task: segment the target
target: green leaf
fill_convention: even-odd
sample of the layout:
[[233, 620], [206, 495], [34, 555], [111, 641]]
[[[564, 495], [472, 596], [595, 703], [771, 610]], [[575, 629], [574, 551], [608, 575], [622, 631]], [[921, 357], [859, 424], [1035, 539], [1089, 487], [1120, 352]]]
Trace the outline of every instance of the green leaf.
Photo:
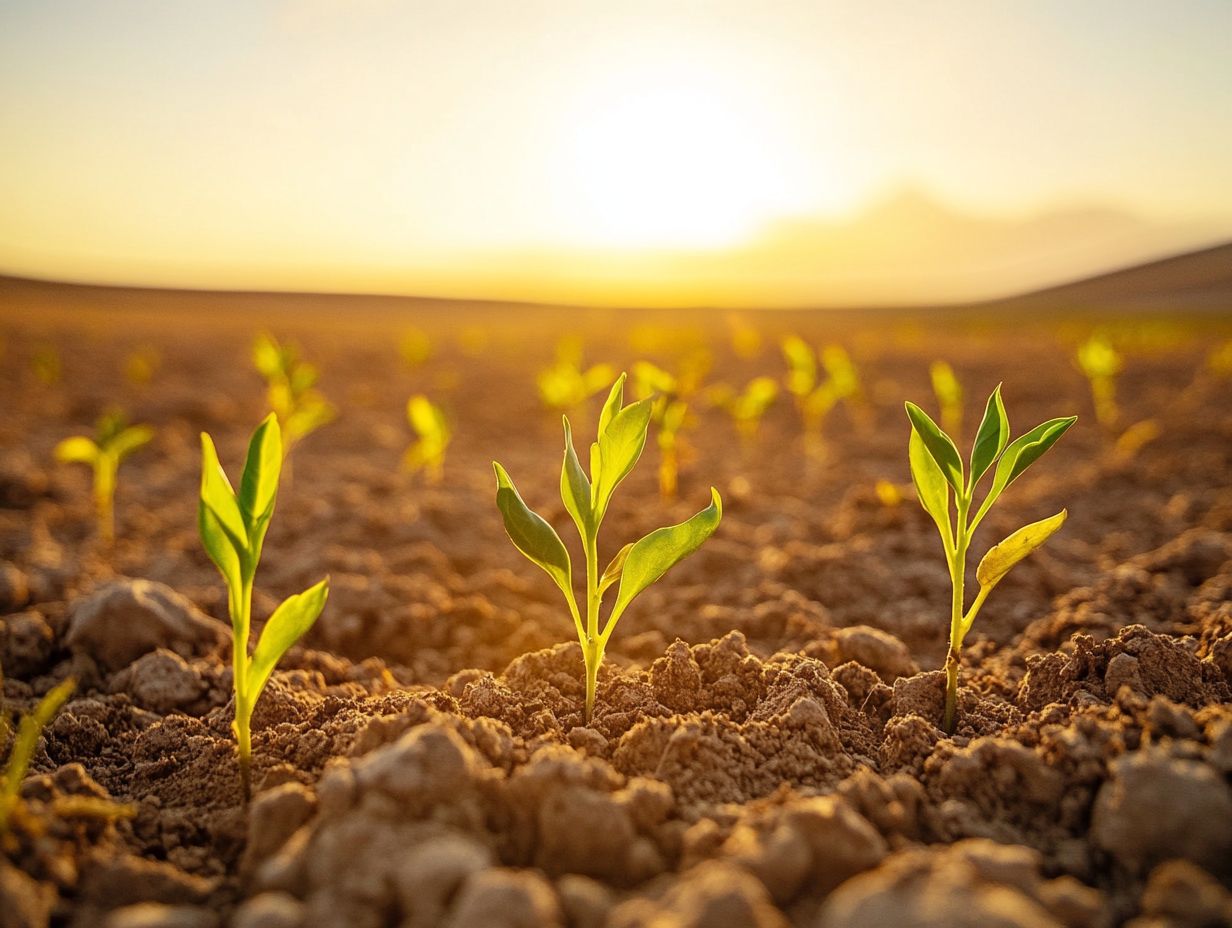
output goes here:
[[202, 479], [200, 493], [201, 505], [212, 514], [219, 528], [230, 542], [237, 554], [248, 552], [248, 532], [233, 489], [218, 459], [216, 449], [210, 436], [204, 431], [201, 435], [202, 445]]
[[[623, 407], [623, 391], [626, 380], [626, 374], [622, 372], [611, 388], [601, 411], [597, 434], [601, 438], [616, 415]], [[597, 481], [598, 477], [592, 472], [591, 479]]]
[[614, 583], [620, 578], [629, 553], [633, 547], [633, 542], [623, 546], [605, 569], [598, 585], [598, 591], [600, 596]]
[[652, 400], [642, 400], [624, 408], [614, 415], [599, 438], [599, 474], [594, 486], [594, 512], [596, 522], [601, 521], [614, 490], [635, 466], [645, 446], [652, 409]]
[[246, 692], [251, 705], [256, 702], [279, 660], [313, 625], [323, 610], [329, 591], [329, 579], [327, 578], [303, 592], [289, 597], [280, 604], [266, 623], [249, 665]]
[[230, 588], [238, 589], [242, 579], [242, 564], [240, 556], [227, 533], [223, 529], [220, 522], [203, 500], [199, 503], [198, 518], [199, 533], [205, 550]]
[[604, 633], [608, 635], [627, 606], [641, 592], [662, 577], [671, 567], [696, 550], [718, 527], [722, 514], [722, 503], [718, 491], [712, 487], [712, 504], [685, 522], [656, 530], [636, 542], [625, 556], [618, 596]]
[[963, 493], [963, 468], [961, 458], [953, 442], [925, 412], [913, 403], [908, 402], [904, 405], [914, 430], [920, 437], [924, 446], [937, 464], [946, 480], [959, 496]]
[[1001, 395], [1000, 383], [990, 396], [972, 448], [971, 463], [970, 486], [975, 486], [1004, 450], [1009, 440], [1009, 425], [1007, 415]]
[[498, 462], [492, 462], [498, 481], [497, 504], [502, 516], [507, 534], [521, 553], [548, 573], [568, 598], [572, 599], [571, 564], [567, 550], [554, 529], [544, 519], [527, 507], [504, 468]]
[[155, 433], [151, 427], [146, 425], [134, 425], [124, 429], [115, 436], [108, 445], [106, 450], [116, 458], [117, 462], [121, 461], [134, 451], [148, 443], [153, 439]]
[[816, 357], [812, 349], [799, 336], [789, 335], [782, 343], [782, 350], [789, 369], [787, 380], [787, 388], [790, 392], [799, 396], [804, 396], [811, 392], [816, 383], [817, 371]]
[[42, 697], [33, 710], [22, 718], [12, 743], [0, 788], [0, 835], [4, 832], [9, 814], [20, 793], [20, 788], [36, 750], [42, 732], [51, 722], [74, 691], [76, 684], [74, 678], [67, 678]]
[[1055, 418], [1037, 426], [1008, 445], [997, 464], [992, 487], [988, 495], [988, 500], [994, 500], [1032, 464], [1048, 450], [1076, 421], [1076, 416]]
[[1018, 563], [1043, 544], [1062, 526], [1067, 516], [1067, 510], [1063, 509], [1057, 514], [1019, 529], [991, 548], [984, 556], [977, 567], [976, 576], [982, 588], [991, 589]]
[[920, 502], [925, 511], [930, 514], [948, 545], [950, 535], [949, 498], [949, 486], [935, 461], [924, 446], [923, 442], [918, 433], [913, 428], [909, 441], [909, 460], [912, 479]]
[[73, 436], [58, 443], [53, 453], [58, 461], [69, 463], [82, 463], [92, 465], [98, 460], [99, 448], [92, 439], [84, 436]]
[[250, 538], [270, 519], [275, 503], [283, 457], [281, 435], [276, 415], [271, 412], [256, 429], [250, 441], [242, 477], [238, 503]]
[[591, 485], [579, 462], [574, 446], [570, 422], [566, 416], [562, 416], [565, 440], [564, 457], [562, 468], [560, 491], [563, 502], [583, 537], [589, 537], [592, 519], [591, 502]]

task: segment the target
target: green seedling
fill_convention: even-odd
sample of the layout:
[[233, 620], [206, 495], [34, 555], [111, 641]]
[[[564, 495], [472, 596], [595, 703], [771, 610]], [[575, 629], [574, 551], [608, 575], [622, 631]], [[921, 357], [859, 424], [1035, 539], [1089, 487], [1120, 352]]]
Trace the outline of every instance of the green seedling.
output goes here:
[[573, 338], [564, 338], [558, 343], [555, 361], [537, 375], [537, 385], [541, 399], [548, 408], [558, 411], [567, 412], [579, 406], [606, 386], [612, 379], [613, 371], [610, 365], [601, 363], [584, 368], [581, 341]]
[[760, 376], [750, 381], [742, 392], [738, 393], [727, 384], [717, 384], [709, 390], [710, 400], [717, 406], [726, 410], [732, 418], [743, 445], [747, 448], [753, 443], [759, 430], [761, 420], [777, 398], [779, 390], [777, 382], [772, 377]]
[[282, 602], [271, 615], [251, 656], [248, 649], [254, 580], [268, 526], [273, 515], [283, 460], [282, 441], [277, 417], [272, 413], [258, 426], [251, 439], [237, 495], [220, 463], [211, 436], [202, 432], [202, 471], [198, 523], [203, 546], [226, 583], [233, 636], [233, 680], [235, 708], [233, 728], [236, 735], [241, 782], [245, 800], [250, 794], [251, 740], [250, 727], [252, 711], [279, 659], [310, 629], [320, 615], [328, 595], [328, 578]]
[[406, 451], [403, 457], [403, 468], [412, 474], [423, 470], [432, 483], [438, 483], [442, 478], [446, 451], [452, 438], [452, 432], [442, 410], [421, 394], [410, 397], [407, 406], [407, 416], [410, 425], [417, 435], [417, 439]]
[[692, 376], [688, 370], [679, 378], [649, 362], [639, 361], [634, 366], [635, 393], [639, 399], [653, 399], [651, 421], [656, 427], [656, 441], [660, 454], [658, 474], [660, 493], [665, 500], [675, 499], [678, 489], [678, 479], [682, 444], [679, 434], [688, 420], [688, 404], [684, 397], [687, 390], [693, 389], [696, 381], [685, 378]]
[[[1004, 491], [1075, 423], [1077, 416], [1050, 419], [1010, 442], [1009, 423], [998, 385], [989, 399], [971, 451], [966, 472], [955, 443], [921, 408], [909, 402], [905, 405], [912, 428], [909, 449], [910, 470], [920, 503], [937, 525], [944, 547], [952, 585], [952, 602], [949, 645], [945, 666], [947, 681], [942, 728], [952, 734], [955, 727], [961, 646], [989, 593], [1011, 569], [1059, 529], [1067, 516], [1066, 510], [1017, 530], [992, 548], [983, 557], [975, 571], [980, 588], [969, 609], [965, 608], [964, 585], [967, 554], [975, 530]], [[971, 515], [977, 485], [991, 469], [992, 482], [975, 512]], [[951, 490], [955, 501], [951, 516]]]
[[95, 437], [74, 436], [61, 441], [54, 451], [58, 461], [87, 464], [93, 469], [93, 494], [97, 517], [99, 536], [107, 545], [114, 541], [114, 499], [119, 465], [127, 456], [150, 441], [154, 434], [153, 428], [145, 425], [128, 425], [123, 413], [112, 412], [99, 417]]
[[1119, 410], [1116, 400], [1116, 378], [1123, 368], [1123, 358], [1105, 337], [1097, 333], [1093, 335], [1077, 349], [1076, 359], [1079, 367], [1089, 382], [1097, 421], [1106, 430], [1113, 431], [1119, 418]]
[[961, 440], [963, 420], [963, 393], [961, 385], [953, 369], [947, 362], [938, 360], [930, 364], [930, 378], [933, 390], [938, 402], [942, 428], [957, 441]]
[[315, 366], [301, 358], [298, 348], [292, 345], [283, 345], [267, 333], [256, 337], [253, 348], [254, 365], [267, 382], [267, 396], [270, 409], [275, 413], [281, 428], [284, 458], [303, 439], [336, 418], [336, 409], [315, 387], [319, 375]]
[[[70, 678], [57, 685], [40, 700], [33, 711], [22, 718], [12, 742], [0, 787], [0, 835], [7, 834], [12, 816], [20, 802], [20, 790], [44, 729], [55, 717], [75, 689], [75, 681]], [[5, 728], [8, 724], [6, 715]]]
[[[497, 480], [497, 502], [507, 534], [521, 553], [548, 573], [565, 597], [583, 651], [585, 670], [585, 719], [588, 724], [593, 714], [597, 677], [607, 644], [617, 624], [635, 597], [696, 549], [717, 529], [723, 509], [718, 491], [711, 488], [711, 504], [685, 522], [653, 531], [638, 541], [624, 546], [600, 574], [598, 554], [598, 533], [616, 488], [637, 464], [647, 438], [652, 402], [644, 399], [626, 406], [622, 403], [625, 380], [623, 373], [613, 385], [601, 413], [596, 441], [590, 446], [590, 474], [584, 472], [575, 450], [568, 416], [563, 417], [565, 444], [560, 486], [561, 497], [580, 534], [586, 562], [586, 612], [584, 621], [574, 592], [571, 557], [554, 528], [525, 504], [507, 472], [499, 463], [493, 462]], [[619, 581], [616, 600], [600, 629], [600, 609], [605, 591]]]
[[860, 387], [858, 374], [846, 351], [840, 345], [826, 345], [819, 357], [803, 339], [793, 335], [783, 340], [782, 349], [788, 368], [786, 383], [787, 390], [794, 395], [802, 418], [805, 449], [812, 456], [819, 454], [823, 448], [821, 436], [824, 420], [839, 402], [851, 400], [859, 395]]

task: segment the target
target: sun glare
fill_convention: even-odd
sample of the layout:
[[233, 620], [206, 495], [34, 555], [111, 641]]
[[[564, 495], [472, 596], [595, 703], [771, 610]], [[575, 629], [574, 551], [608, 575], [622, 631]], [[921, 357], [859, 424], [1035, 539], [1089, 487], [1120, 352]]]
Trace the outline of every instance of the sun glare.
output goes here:
[[630, 249], [713, 248], [734, 244], [756, 233], [760, 225], [792, 208], [790, 179], [784, 169], [784, 148], [770, 111], [755, 104], [714, 76], [664, 73], [623, 80], [581, 96], [578, 117], [571, 123], [562, 153], [561, 189], [575, 241], [594, 246]]

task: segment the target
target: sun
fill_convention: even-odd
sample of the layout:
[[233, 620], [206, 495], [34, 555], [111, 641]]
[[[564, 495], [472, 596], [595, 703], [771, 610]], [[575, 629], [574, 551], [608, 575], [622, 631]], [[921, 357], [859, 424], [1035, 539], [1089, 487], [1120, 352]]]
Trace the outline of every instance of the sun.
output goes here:
[[723, 247], [749, 238], [766, 222], [790, 209], [792, 191], [772, 111], [715, 74], [675, 73], [670, 70], [613, 81], [582, 96], [574, 118], [567, 127], [556, 193], [568, 215], [573, 243], [627, 249], [682, 249]]

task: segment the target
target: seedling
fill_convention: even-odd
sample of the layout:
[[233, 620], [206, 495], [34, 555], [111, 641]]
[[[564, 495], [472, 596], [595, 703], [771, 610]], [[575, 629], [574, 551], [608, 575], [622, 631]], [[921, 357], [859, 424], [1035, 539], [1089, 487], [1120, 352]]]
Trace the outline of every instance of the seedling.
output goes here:
[[[674, 565], [697, 549], [717, 528], [723, 511], [718, 491], [711, 487], [711, 504], [685, 522], [656, 530], [621, 549], [600, 574], [598, 563], [598, 533], [616, 487], [633, 470], [645, 445], [651, 414], [651, 401], [646, 399], [623, 405], [624, 374], [612, 386], [600, 417], [596, 442], [591, 445], [589, 478], [581, 466], [574, 447], [569, 417], [563, 416], [565, 443], [560, 488], [562, 500], [580, 534], [586, 562], [586, 615], [584, 621], [573, 588], [572, 564], [567, 550], [554, 528], [525, 504], [504, 467], [493, 461], [497, 482], [497, 502], [507, 534], [521, 553], [548, 573], [565, 597], [583, 651], [585, 670], [585, 720], [589, 723], [593, 712], [597, 677], [607, 644], [617, 624], [635, 597], [665, 574]], [[600, 628], [600, 609], [605, 591], [619, 581], [618, 594], [605, 622]]]
[[114, 499], [119, 465], [127, 456], [150, 441], [154, 434], [153, 428], [145, 425], [129, 425], [121, 412], [111, 412], [99, 418], [94, 439], [84, 436], [73, 436], [60, 442], [54, 452], [58, 461], [88, 464], [93, 470], [93, 492], [100, 538], [108, 545], [114, 540]]
[[[1021, 528], [987, 551], [977, 567], [976, 577], [981, 587], [969, 609], [965, 609], [964, 584], [967, 553], [976, 528], [1007, 487], [1052, 446], [1075, 423], [1077, 416], [1050, 419], [1010, 442], [1009, 423], [998, 385], [989, 399], [972, 448], [967, 472], [953, 440], [919, 407], [909, 402], [905, 405], [912, 428], [909, 451], [911, 475], [921, 504], [937, 525], [944, 547], [952, 585], [952, 602], [949, 645], [945, 666], [947, 682], [942, 726], [947, 733], [954, 733], [961, 646], [989, 593], [1011, 569], [1059, 529], [1067, 516], [1066, 510]], [[977, 486], [988, 471], [993, 470], [992, 483], [972, 517], [971, 511]], [[954, 496], [954, 514], [951, 518], [950, 491]]]
[[266, 380], [268, 402], [271, 410], [276, 414], [282, 431], [284, 457], [290, 454], [296, 444], [337, 417], [335, 408], [315, 387], [319, 375], [315, 366], [301, 358], [298, 348], [292, 345], [283, 345], [267, 333], [256, 337], [253, 348], [253, 360], [257, 369]]
[[558, 344], [554, 363], [539, 373], [537, 383], [541, 399], [550, 409], [567, 412], [577, 407], [604, 388], [612, 379], [613, 371], [609, 364], [600, 364], [584, 367], [582, 361], [582, 346], [579, 340], [572, 338], [563, 338]]
[[788, 391], [794, 395], [802, 418], [805, 449], [810, 456], [819, 455], [822, 449], [821, 433], [825, 418], [839, 402], [852, 399], [858, 395], [860, 387], [858, 373], [846, 352], [840, 345], [829, 345], [823, 348], [819, 358], [804, 340], [795, 335], [786, 337], [782, 344], [783, 354], [788, 366], [786, 384]]
[[677, 493], [681, 446], [679, 435], [688, 418], [688, 404], [684, 397], [685, 391], [694, 385], [683, 376], [679, 378], [649, 362], [639, 361], [634, 366], [635, 392], [639, 399], [653, 398], [651, 421], [656, 427], [656, 440], [660, 453], [658, 476], [661, 497], [667, 500], [674, 499]]
[[762, 376], [753, 379], [746, 386], [743, 392], [737, 393], [729, 385], [723, 384], [716, 385], [709, 391], [712, 402], [728, 411], [746, 448], [751, 445], [757, 434], [762, 418], [778, 396], [778, 385], [773, 378]]
[[251, 738], [250, 727], [252, 711], [279, 659], [312, 627], [322, 611], [328, 595], [328, 578], [285, 600], [272, 613], [251, 656], [248, 650], [254, 580], [268, 526], [273, 514], [283, 460], [281, 435], [277, 417], [272, 413], [258, 426], [251, 439], [237, 495], [220, 463], [211, 436], [201, 433], [203, 459], [198, 524], [203, 545], [227, 585], [229, 613], [233, 632], [233, 680], [235, 708], [233, 728], [236, 736], [241, 780], [245, 800], [250, 794]]
[[418, 438], [406, 451], [403, 457], [403, 468], [409, 472], [424, 471], [431, 482], [436, 483], [442, 479], [446, 450], [452, 438], [452, 432], [442, 410], [421, 394], [410, 397], [407, 406], [407, 418]]
[[940, 411], [941, 424], [944, 430], [957, 441], [961, 440], [963, 417], [963, 393], [962, 388], [951, 366], [946, 361], [934, 361], [930, 366], [930, 378]]
[[1078, 348], [1076, 357], [1078, 365], [1089, 382], [1097, 421], [1106, 430], [1111, 431], [1115, 428], [1119, 415], [1115, 392], [1116, 378], [1124, 366], [1122, 357], [1105, 337], [1099, 334], [1094, 334]]
[[149, 384], [161, 365], [161, 359], [157, 351], [153, 347], [145, 346], [135, 350], [126, 357], [124, 364], [124, 377], [132, 385], [136, 387], [143, 387]]
[[[11, 818], [20, 801], [20, 788], [25, 777], [43, 731], [54, 718], [75, 689], [75, 680], [69, 678], [57, 685], [40, 700], [33, 711], [22, 718], [13, 741], [0, 786], [0, 836], [7, 833]], [[5, 724], [7, 738], [7, 716]]]

